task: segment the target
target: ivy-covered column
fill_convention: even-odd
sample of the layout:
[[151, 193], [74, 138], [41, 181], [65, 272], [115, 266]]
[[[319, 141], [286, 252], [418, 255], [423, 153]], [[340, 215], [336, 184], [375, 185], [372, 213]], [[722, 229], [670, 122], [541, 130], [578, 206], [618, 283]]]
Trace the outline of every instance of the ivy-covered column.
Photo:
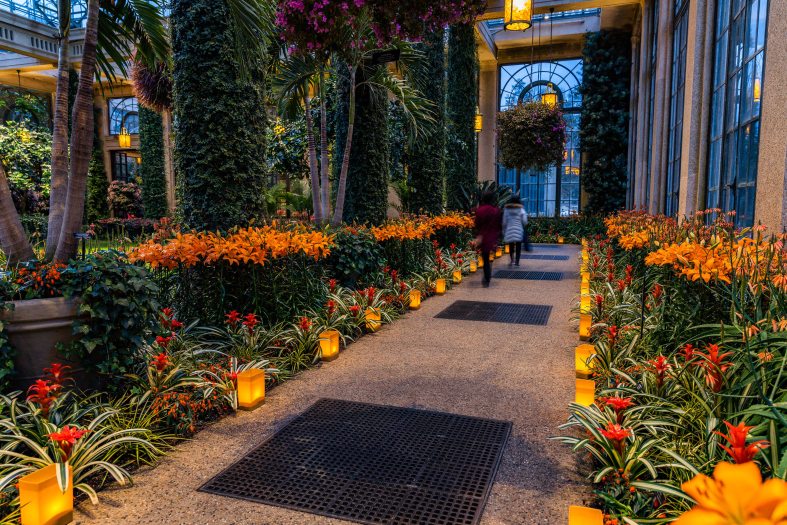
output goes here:
[[175, 166], [179, 181], [181, 216], [188, 227], [200, 229], [226, 229], [247, 223], [261, 212], [265, 173], [265, 132], [266, 122], [262, 67], [252, 72], [245, 78], [241, 78], [234, 47], [235, 39], [226, 0], [174, 0], [172, 13], [175, 141]]
[[[477, 180], [477, 153], [474, 120], [478, 103], [478, 85], [479, 67], [474, 32], [474, 27], [471, 23], [451, 25], [448, 47], [448, 70], [446, 111], [448, 135], [446, 159], [446, 180], [447, 208], [454, 210], [461, 209], [465, 201], [464, 194], [473, 188]], [[492, 121], [491, 116], [487, 116], [487, 121]]]
[[[364, 83], [364, 75], [371, 72], [359, 67], [357, 81], [355, 126], [349, 164], [343, 220], [348, 223], [356, 223], [378, 224], [386, 220], [388, 203], [388, 176], [390, 169], [390, 153], [388, 123], [388, 101], [385, 93], [375, 93], [369, 85]], [[334, 112], [336, 135], [336, 144], [344, 144], [347, 136], [349, 79], [346, 73], [346, 67], [337, 63], [338, 82], [337, 89], [337, 102]], [[343, 157], [342, 149], [338, 147], [333, 160], [334, 174], [337, 178]]]
[[593, 213], [613, 211], [624, 207], [626, 202], [628, 131], [631, 55], [631, 34], [623, 32], [603, 31], [588, 35], [584, 49], [584, 66], [581, 93], [583, 97], [580, 130], [583, 158], [582, 185], [588, 196], [586, 211]]
[[145, 218], [158, 219], [167, 215], [166, 182], [165, 178], [162, 118], [160, 114], [150, 109], [140, 106], [139, 111], [139, 118], [140, 152], [142, 162], [140, 166], [140, 174], [142, 181], [142, 199]]
[[424, 97], [433, 103], [435, 120], [430, 135], [418, 138], [407, 153], [407, 162], [409, 169], [410, 211], [437, 215], [443, 211], [445, 179], [445, 92], [444, 88], [445, 66], [444, 31], [440, 30], [428, 34], [418, 46], [425, 56], [425, 62], [423, 66], [423, 78], [419, 79], [418, 86]]

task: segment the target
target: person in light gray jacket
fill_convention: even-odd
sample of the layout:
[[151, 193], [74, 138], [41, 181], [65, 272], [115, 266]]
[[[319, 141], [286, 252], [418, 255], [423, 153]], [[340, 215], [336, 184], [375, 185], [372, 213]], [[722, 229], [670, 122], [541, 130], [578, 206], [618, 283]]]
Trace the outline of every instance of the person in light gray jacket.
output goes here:
[[502, 222], [504, 242], [509, 245], [510, 263], [512, 265], [519, 266], [523, 242], [527, 241], [527, 233], [526, 229], [528, 221], [527, 215], [519, 197], [514, 195], [504, 207]]

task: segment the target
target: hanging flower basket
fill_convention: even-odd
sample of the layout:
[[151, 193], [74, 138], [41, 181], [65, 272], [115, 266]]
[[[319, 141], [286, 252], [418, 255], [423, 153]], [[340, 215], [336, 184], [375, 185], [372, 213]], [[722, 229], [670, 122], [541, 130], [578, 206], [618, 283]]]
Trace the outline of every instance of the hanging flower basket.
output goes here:
[[506, 168], [526, 170], [532, 169], [542, 170], [552, 165], [562, 163], [566, 139], [565, 122], [560, 108], [538, 102], [528, 102], [498, 113], [498, 125], [500, 161]]

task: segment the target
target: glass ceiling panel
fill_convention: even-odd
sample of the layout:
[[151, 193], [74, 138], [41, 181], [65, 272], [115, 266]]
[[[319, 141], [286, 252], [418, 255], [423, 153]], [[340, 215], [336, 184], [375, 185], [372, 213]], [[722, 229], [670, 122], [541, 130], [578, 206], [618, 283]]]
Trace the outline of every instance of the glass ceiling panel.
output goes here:
[[[57, 26], [57, 0], [0, 0], [0, 9], [26, 18], [41, 23], [54, 27]], [[86, 0], [72, 0], [71, 28], [80, 28], [84, 27], [86, 15]]]

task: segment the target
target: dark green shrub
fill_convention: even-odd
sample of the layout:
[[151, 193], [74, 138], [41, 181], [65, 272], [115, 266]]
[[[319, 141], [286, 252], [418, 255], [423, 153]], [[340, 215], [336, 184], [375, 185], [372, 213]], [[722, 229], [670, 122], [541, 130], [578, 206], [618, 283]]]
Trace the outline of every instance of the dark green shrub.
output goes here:
[[87, 368], [109, 376], [121, 376], [133, 370], [136, 353], [150, 338], [158, 322], [159, 305], [157, 301], [158, 287], [142, 265], [130, 264], [124, 254], [112, 251], [91, 254], [84, 260], [73, 261], [63, 273], [64, 282], [63, 287], [64, 296], [81, 298], [79, 313], [84, 316], [74, 322], [74, 334], [78, 336], [77, 341], [64, 350], [67, 357], [82, 362]]
[[583, 97], [580, 128], [580, 135], [583, 157], [582, 187], [588, 196], [586, 211], [590, 213], [601, 213], [620, 209], [625, 206], [627, 175], [628, 128], [630, 98], [631, 34], [614, 30], [588, 34], [583, 51], [584, 61], [583, 80], [580, 90]]
[[477, 88], [479, 69], [474, 24], [457, 24], [451, 26], [448, 44], [448, 59], [447, 100], [446, 115], [448, 132], [447, 139], [445, 176], [446, 180], [447, 209], [470, 211], [463, 196], [477, 182], [476, 163], [476, 155], [477, 151], [474, 121], [478, 100]]
[[140, 167], [140, 174], [142, 181], [142, 201], [144, 217], [151, 219], [157, 219], [167, 215], [166, 180], [164, 161], [164, 148], [162, 118], [160, 114], [141, 106], [139, 110], [140, 139], [140, 152], [142, 160]]
[[528, 224], [528, 231], [530, 242], [543, 243], [552, 243], [557, 242], [559, 236], [563, 237], [567, 243], [579, 243], [582, 238], [591, 238], [597, 235], [604, 235], [606, 230], [602, 216], [580, 215], [566, 217], [530, 217]]
[[427, 35], [417, 48], [424, 53], [425, 58], [418, 82], [418, 86], [425, 98], [434, 104], [435, 123], [431, 127], [429, 135], [417, 138], [407, 152], [406, 159], [409, 169], [409, 184], [410, 196], [409, 203], [410, 211], [416, 213], [437, 214], [443, 211], [445, 184], [445, 94], [443, 79], [445, 75], [444, 31], [440, 30]]
[[337, 279], [342, 285], [353, 288], [365, 286], [371, 276], [380, 272], [385, 264], [381, 248], [369, 231], [363, 228], [355, 228], [347, 227], [337, 231], [335, 235], [335, 245], [326, 261], [330, 276]]
[[[388, 205], [388, 181], [390, 149], [388, 139], [388, 101], [385, 94], [373, 89], [369, 84], [362, 84], [357, 87], [356, 114], [346, 192], [344, 214], [343, 218], [346, 223], [379, 224], [386, 219]], [[339, 78], [337, 87], [338, 95], [334, 115], [336, 131], [333, 172], [337, 180], [343, 157], [343, 150], [347, 134], [349, 95], [349, 79], [347, 75], [347, 68], [340, 64], [336, 68]], [[362, 82], [371, 71], [359, 69], [357, 82]]]
[[380, 243], [385, 259], [385, 263], [389, 268], [398, 272], [400, 276], [406, 277], [416, 273], [420, 273], [424, 272], [429, 261], [432, 250], [432, 242], [428, 239], [400, 240], [396, 239], [392, 239]]
[[[4, 323], [0, 319], [0, 392], [6, 392], [10, 385], [10, 380], [14, 372], [14, 360], [15, 352], [9, 341], [7, 336], [4, 331]], [[0, 300], [0, 313], [10, 308], [10, 305]], [[3, 280], [0, 280], [0, 288], [3, 288]]]
[[236, 225], [244, 225], [260, 214], [262, 206], [262, 191], [265, 186], [265, 131], [267, 123], [264, 90], [264, 76], [262, 64], [250, 71], [250, 78], [241, 77], [235, 49], [235, 36], [227, 3], [223, 0], [174, 0], [171, 13], [173, 59], [175, 143], [175, 164], [179, 179], [183, 220], [191, 228], [212, 230], [217, 229], [227, 230]]

